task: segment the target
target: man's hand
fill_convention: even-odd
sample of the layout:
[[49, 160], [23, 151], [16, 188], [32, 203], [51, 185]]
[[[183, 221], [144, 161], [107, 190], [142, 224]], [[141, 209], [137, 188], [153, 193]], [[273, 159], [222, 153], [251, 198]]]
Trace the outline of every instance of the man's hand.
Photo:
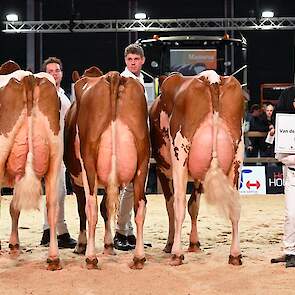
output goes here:
[[275, 130], [272, 124], [270, 127], [272, 126], [272, 128], [270, 128], [269, 135], [272, 136], [275, 134]]

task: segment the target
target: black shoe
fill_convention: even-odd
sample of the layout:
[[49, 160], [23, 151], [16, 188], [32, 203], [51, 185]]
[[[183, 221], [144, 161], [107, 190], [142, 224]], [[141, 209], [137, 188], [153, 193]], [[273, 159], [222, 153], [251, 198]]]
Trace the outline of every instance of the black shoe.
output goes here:
[[282, 256], [276, 258], [272, 258], [271, 261], [271, 263], [281, 263], [286, 262], [286, 255], [282, 255]]
[[71, 238], [69, 233], [65, 233], [61, 235], [58, 235], [57, 237], [58, 243], [58, 247], [61, 248], [67, 248], [74, 249], [77, 243], [77, 241], [75, 239]]
[[125, 251], [131, 250], [130, 249], [130, 245], [128, 244], [127, 237], [117, 232], [116, 233], [114, 237], [113, 244], [114, 242], [114, 248], [118, 250]]
[[136, 243], [136, 237], [134, 235], [131, 235], [127, 236], [127, 242], [129, 246], [129, 247], [131, 250], [135, 249]]
[[286, 255], [286, 268], [291, 267], [295, 267], [295, 255]]
[[42, 239], [41, 240], [40, 245], [47, 247], [49, 246], [50, 238], [50, 229], [47, 229], [43, 231]]

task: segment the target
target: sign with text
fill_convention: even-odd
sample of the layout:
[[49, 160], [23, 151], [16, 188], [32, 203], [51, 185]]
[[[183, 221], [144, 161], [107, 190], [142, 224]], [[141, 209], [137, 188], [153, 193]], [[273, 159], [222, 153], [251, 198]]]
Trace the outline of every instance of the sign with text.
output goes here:
[[275, 139], [275, 153], [295, 153], [295, 114], [282, 114], [278, 113], [276, 116]]
[[283, 194], [284, 192], [284, 184], [283, 177], [282, 166], [278, 166], [276, 165], [274, 166], [267, 166], [266, 169], [266, 193], [269, 194]]
[[266, 194], [266, 187], [265, 182], [266, 184], [265, 173], [265, 167], [263, 166], [243, 166], [241, 173], [239, 191], [242, 194]]

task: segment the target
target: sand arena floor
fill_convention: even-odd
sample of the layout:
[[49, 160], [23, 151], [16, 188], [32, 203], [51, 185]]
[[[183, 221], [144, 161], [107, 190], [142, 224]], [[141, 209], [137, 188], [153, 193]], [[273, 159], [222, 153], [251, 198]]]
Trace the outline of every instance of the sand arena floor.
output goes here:
[[[46, 271], [46, 264], [47, 248], [39, 246], [42, 232], [43, 215], [42, 211], [30, 211], [21, 213], [19, 229], [22, 252], [18, 259], [12, 259], [8, 252], [8, 242], [11, 223], [9, 213], [10, 196], [4, 196], [1, 205], [0, 230], [0, 237], [2, 241], [2, 251], [0, 257], [0, 295], [44, 294], [49, 295], [53, 294], [72, 295], [116, 294], [120, 295], [131, 294], [187, 294], [281, 294], [295, 294], [295, 269], [286, 269], [283, 264], [270, 265], [270, 258], [281, 254], [281, 242], [283, 222], [284, 199], [282, 195], [246, 196], [241, 197], [242, 210], [240, 224], [240, 232], [241, 248], [243, 256], [243, 265], [236, 267], [227, 264], [231, 237], [231, 229], [228, 221], [222, 218], [201, 199], [201, 205], [199, 217], [199, 232], [202, 251], [198, 253], [185, 253], [185, 264], [178, 267], [170, 267], [169, 262], [169, 255], [162, 252], [166, 240], [168, 224], [163, 195], [148, 195], [148, 203], [147, 214], [144, 229], [144, 241], [152, 243], [152, 248], [146, 248], [147, 263], [142, 271], [133, 271], [127, 267], [132, 258], [132, 253], [117, 251], [117, 256], [106, 256], [102, 255], [103, 221], [99, 216], [96, 234], [96, 243], [100, 269], [90, 271], [85, 268], [84, 257], [75, 255], [71, 249], [60, 250], [60, 256], [63, 266], [63, 270], [54, 272]], [[66, 218], [71, 235], [77, 237], [79, 227], [75, 196], [67, 196], [66, 201]], [[184, 249], [188, 248], [188, 236], [190, 229], [190, 215], [186, 214], [182, 237]]]

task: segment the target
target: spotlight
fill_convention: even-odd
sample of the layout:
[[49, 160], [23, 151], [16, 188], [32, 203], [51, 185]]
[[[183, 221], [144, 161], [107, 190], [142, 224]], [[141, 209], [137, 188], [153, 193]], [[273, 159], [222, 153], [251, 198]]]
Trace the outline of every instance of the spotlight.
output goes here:
[[12, 22], [18, 21], [18, 15], [14, 13], [11, 13], [6, 15], [6, 20]]
[[134, 19], [140, 19], [138, 20], [142, 19], [146, 19], [146, 13], [142, 12], [138, 12], [140, 13], [136, 13], [134, 17], [136, 18]]
[[270, 10], [267, 10], [262, 12], [262, 17], [266, 18], [270, 18], [274, 17], [274, 12]]

